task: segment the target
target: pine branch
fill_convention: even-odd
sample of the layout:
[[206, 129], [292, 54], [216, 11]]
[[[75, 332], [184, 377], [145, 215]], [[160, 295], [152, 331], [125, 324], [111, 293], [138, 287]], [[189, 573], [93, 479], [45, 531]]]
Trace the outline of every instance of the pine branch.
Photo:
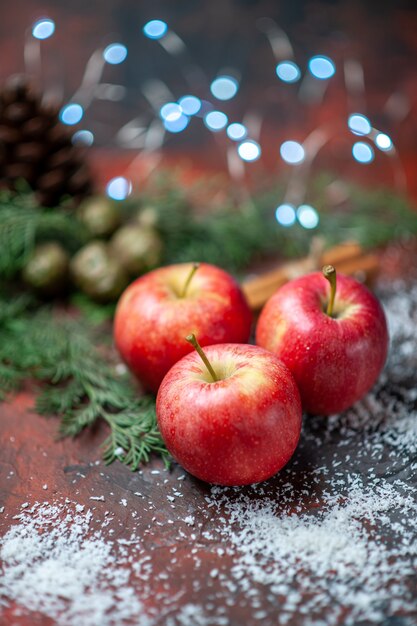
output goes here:
[[17, 391], [23, 382], [25, 378], [25, 373], [18, 369], [14, 368], [12, 364], [8, 364], [0, 363], [0, 401], [3, 401], [9, 393], [13, 391]]
[[417, 211], [412, 207], [407, 199], [392, 190], [379, 187], [375, 188], [368, 188], [355, 184], [348, 184], [338, 180], [339, 185], [344, 189], [345, 200], [336, 206], [330, 201], [326, 192], [334, 177], [325, 173], [316, 177], [312, 182], [309, 194], [312, 203], [318, 210], [321, 217], [319, 229], [313, 231], [323, 236], [329, 245], [334, 245], [348, 239], [357, 240], [365, 250], [384, 245], [393, 240], [407, 239], [417, 232]]
[[[364, 248], [376, 247], [396, 238], [406, 237], [417, 232], [417, 213], [411, 210], [407, 201], [396, 193], [383, 189], [367, 189], [354, 184], [338, 183], [345, 191], [346, 199], [339, 207], [330, 201], [328, 191], [334, 177], [328, 175], [321, 175], [312, 180], [305, 201], [312, 204], [319, 212], [320, 220], [317, 228], [309, 230], [296, 223], [290, 228], [280, 226], [275, 220], [275, 209], [284, 199], [284, 186], [280, 182], [268, 185], [259, 192], [255, 191], [251, 200], [238, 203], [226, 189], [223, 205], [214, 209], [207, 206], [203, 212], [191, 204], [180, 181], [162, 175], [148, 192], [120, 204], [119, 209], [124, 221], [136, 217], [139, 206], [155, 208], [157, 226], [164, 243], [163, 264], [198, 260], [220, 265], [227, 270], [237, 273], [247, 268], [254, 259], [270, 254], [286, 258], [307, 254], [313, 234], [321, 236], [329, 247], [345, 239], [357, 239]], [[73, 216], [61, 208], [44, 209], [34, 204], [33, 196], [27, 193], [13, 194], [3, 191], [0, 195], [0, 278], [12, 278], [25, 264], [35, 244], [42, 241], [59, 240], [70, 252], [77, 250], [87, 238], [84, 226]], [[113, 310], [91, 306], [87, 298], [77, 294], [78, 303], [84, 314], [97, 321], [111, 316]]]
[[80, 311], [87, 321], [94, 325], [98, 325], [113, 318], [115, 311], [116, 303], [112, 302], [108, 303], [98, 303], [93, 301], [86, 295], [80, 292], [76, 292], [70, 296], [69, 302]]
[[[164, 461], [165, 465], [169, 466], [169, 456], [156, 425], [155, 404], [151, 398], [144, 397], [132, 404], [130, 411], [117, 414], [104, 414], [104, 419], [111, 425], [111, 434], [104, 443], [104, 452], [103, 457], [106, 464], [112, 463], [116, 458], [135, 471], [141, 463], [148, 462], [152, 453], [158, 453]], [[141, 417], [139, 424], [137, 418], [139, 412]]]
[[11, 391], [17, 389], [26, 378], [39, 380], [40, 390], [36, 400], [36, 410], [42, 415], [57, 415], [60, 419], [60, 435], [65, 436], [75, 436], [101, 418], [108, 423], [111, 432], [104, 444], [104, 459], [107, 464], [117, 459], [136, 470], [140, 464], [148, 461], [152, 452], [160, 455], [166, 464], [169, 456], [157, 428], [154, 398], [149, 396], [137, 398], [134, 388], [128, 378], [118, 376], [114, 368], [96, 348], [94, 331], [85, 323], [69, 320], [55, 321], [50, 310], [41, 309], [29, 314], [20, 298], [10, 300], [0, 299], [0, 393], [3, 397]]
[[20, 271], [29, 258], [36, 244], [43, 241], [59, 241], [71, 252], [77, 250], [87, 239], [87, 234], [84, 226], [71, 215], [60, 209], [45, 209], [35, 204], [32, 194], [14, 194], [2, 190], [0, 194], [0, 278], [10, 279]]
[[[219, 265], [230, 271], [235, 272], [246, 268], [254, 257], [274, 253], [278, 250], [286, 257], [300, 255], [308, 251], [308, 237], [300, 229], [301, 238], [297, 236], [289, 238], [287, 230], [280, 229], [275, 220], [274, 205], [268, 202], [249, 202], [236, 206], [230, 201], [226, 201], [223, 207], [214, 211], [196, 212], [181, 192], [175, 188], [168, 188], [163, 196], [156, 199], [151, 196], [142, 198], [144, 206], [155, 205], [157, 216], [157, 227], [164, 242], [164, 263], [188, 262], [197, 260]], [[133, 201], [129, 201], [132, 213], [136, 208]]]
[[[231, 196], [225, 199], [223, 207], [214, 209], [207, 206], [204, 211], [198, 211], [199, 207], [192, 207], [180, 182], [160, 173], [148, 191], [139, 198], [127, 200], [122, 209], [126, 215], [134, 215], [140, 205], [145, 207], [153, 206], [157, 215], [157, 225], [165, 245], [164, 263], [170, 263], [199, 260], [217, 264], [230, 271], [237, 272], [246, 269], [255, 258], [271, 254], [285, 258], [301, 256], [309, 252], [312, 235], [317, 235], [323, 238], [328, 247], [349, 239], [356, 239], [366, 249], [385, 244], [394, 239], [406, 238], [417, 232], [417, 212], [412, 210], [407, 200], [393, 191], [381, 188], [367, 188], [337, 180], [339, 187], [343, 188], [346, 199], [339, 205], [333, 203], [329, 189], [335, 178], [329, 174], [323, 174], [312, 180], [304, 201], [316, 208], [320, 218], [317, 228], [310, 230], [304, 228], [297, 222], [289, 228], [278, 224], [275, 217], [275, 209], [284, 199], [284, 187], [282, 182], [264, 185], [263, 190], [253, 192], [251, 201], [236, 204]], [[206, 193], [203, 187], [200, 196]], [[209, 180], [204, 187], [209, 187]]]

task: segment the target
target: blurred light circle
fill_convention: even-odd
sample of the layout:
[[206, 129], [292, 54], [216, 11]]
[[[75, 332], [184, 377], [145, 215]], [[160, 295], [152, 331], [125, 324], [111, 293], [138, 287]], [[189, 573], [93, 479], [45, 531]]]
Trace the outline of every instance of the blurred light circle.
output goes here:
[[319, 216], [316, 210], [312, 206], [304, 204], [299, 206], [297, 210], [297, 217], [299, 222], [304, 228], [309, 229], [313, 229], [317, 227], [319, 223]]
[[55, 25], [54, 21], [48, 18], [44, 18], [39, 20], [35, 22], [32, 28], [32, 36], [37, 39], [42, 40], [49, 38], [54, 33], [55, 29]]
[[226, 132], [229, 138], [235, 141], [239, 141], [243, 139], [247, 136], [247, 130], [245, 126], [243, 124], [239, 123], [231, 123], [227, 128]]
[[166, 33], [168, 29], [167, 25], [164, 21], [156, 19], [151, 21], [147, 22], [143, 28], [144, 33], [148, 38], [157, 40], [163, 37]]
[[59, 116], [62, 122], [67, 125], [73, 125], [78, 123], [82, 118], [84, 114], [83, 108], [80, 104], [76, 103], [71, 103], [61, 108]]
[[117, 43], [114, 43], [107, 46], [103, 52], [103, 57], [106, 62], [114, 65], [122, 63], [126, 59], [128, 51], [125, 45]]
[[77, 145], [78, 144], [87, 145], [89, 146], [93, 144], [94, 140], [94, 136], [92, 132], [88, 130], [79, 130], [74, 133], [72, 137], [72, 143]]
[[211, 130], [215, 132], [222, 130], [228, 123], [228, 119], [227, 115], [222, 112], [218, 111], [211, 111], [205, 115], [204, 120], [205, 125]]
[[304, 148], [300, 143], [295, 141], [290, 140], [283, 143], [280, 148], [280, 152], [282, 159], [286, 162], [290, 164], [298, 164], [304, 161], [305, 157], [305, 152]]
[[283, 61], [278, 63], [276, 67], [276, 73], [278, 77], [283, 81], [288, 83], [292, 83], [297, 82], [300, 78], [301, 72], [297, 64], [292, 61]]
[[368, 144], [364, 142], [357, 142], [353, 145], [352, 152], [353, 156], [355, 160], [361, 163], [369, 163], [373, 161], [374, 157], [374, 151], [372, 147]]
[[181, 116], [183, 114], [181, 106], [177, 103], [171, 102], [162, 106], [160, 110], [160, 114], [161, 118], [165, 121], [172, 122], [178, 120]]
[[370, 133], [372, 128], [369, 119], [365, 116], [361, 114], [351, 114], [348, 119], [348, 126], [351, 131], [355, 134], [360, 135], [366, 135]]
[[222, 101], [228, 100], [234, 97], [238, 91], [239, 85], [238, 81], [234, 78], [230, 76], [220, 76], [214, 80], [211, 84], [210, 89], [213, 96]]
[[384, 133], [378, 133], [376, 137], [375, 138], [375, 143], [380, 150], [384, 151], [388, 151], [392, 149], [393, 145], [393, 143], [390, 137]]
[[189, 122], [189, 117], [182, 113], [179, 117], [173, 120], [164, 120], [164, 126], [166, 130], [172, 133], [178, 133], [184, 130], [188, 126]]
[[322, 55], [318, 55], [313, 57], [309, 60], [308, 66], [311, 73], [315, 78], [323, 80], [328, 79], [334, 75], [336, 70], [335, 64], [329, 57]]
[[238, 147], [238, 153], [241, 159], [245, 161], [251, 162], [255, 161], [259, 159], [261, 155], [261, 150], [260, 145], [256, 142], [252, 140], [248, 140], [242, 142]]
[[111, 198], [115, 200], [123, 200], [130, 195], [132, 189], [132, 185], [130, 181], [124, 177], [115, 177], [109, 181], [106, 187], [106, 194]]
[[201, 100], [197, 97], [190, 95], [186, 95], [181, 98], [178, 103], [183, 113], [187, 115], [194, 115], [200, 111], [201, 107]]
[[275, 215], [276, 215], [276, 219], [280, 225], [288, 227], [294, 225], [296, 218], [296, 213], [293, 205], [286, 203], [284, 203], [277, 207]]

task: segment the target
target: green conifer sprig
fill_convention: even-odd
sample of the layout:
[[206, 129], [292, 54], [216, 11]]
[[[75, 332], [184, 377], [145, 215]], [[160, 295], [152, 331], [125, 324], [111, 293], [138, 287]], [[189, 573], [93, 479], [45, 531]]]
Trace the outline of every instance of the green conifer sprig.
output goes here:
[[[268, 255], [289, 258], [308, 254], [312, 236], [320, 236], [328, 247], [349, 239], [355, 239], [366, 249], [417, 233], [417, 211], [411, 209], [405, 198], [387, 189], [367, 189], [354, 184], [343, 183], [347, 199], [336, 206], [329, 198], [328, 190], [332, 180], [332, 176], [324, 174], [312, 180], [305, 200], [318, 210], [320, 224], [312, 230], [304, 228], [296, 222], [291, 228], [280, 226], [275, 220], [275, 208], [284, 200], [284, 187], [279, 183], [270, 184], [261, 190], [253, 192], [252, 198], [237, 204], [230, 198], [226, 198], [222, 206], [198, 211], [191, 206], [184, 189], [178, 181], [167, 179], [166, 175], [161, 175], [156, 186], [159, 192], [147, 191], [118, 205], [122, 218], [128, 221], [133, 219], [142, 208], [152, 206], [155, 212], [156, 224], [164, 244], [163, 264], [200, 260], [219, 265], [232, 272], [243, 272], [254, 259]], [[70, 253], [81, 247], [88, 237], [85, 227], [74, 215], [61, 208], [47, 209], [35, 205], [32, 194], [24, 193], [13, 194], [3, 191], [0, 195], [0, 279], [10, 279], [17, 275], [27, 261], [35, 244], [45, 241], [60, 241]]]
[[92, 329], [87, 322], [68, 319], [55, 320], [50, 309], [40, 309], [29, 312], [26, 307], [28, 303], [21, 298], [7, 300], [4, 296], [0, 301], [0, 397], [4, 398], [10, 391], [17, 390], [25, 379], [31, 378], [38, 381], [40, 386], [35, 405], [37, 412], [44, 415], [54, 415], [60, 418], [60, 435], [65, 436], [75, 436], [99, 419], [104, 419], [110, 427], [110, 434], [104, 443], [103, 458], [107, 464], [117, 459], [135, 470], [143, 462], [147, 462], [152, 453], [157, 453], [168, 463], [169, 456], [158, 430], [156, 422], [155, 403], [153, 396], [141, 396], [128, 376], [120, 376], [105, 354], [97, 350], [97, 330]]
[[61, 209], [46, 209], [36, 204], [33, 194], [27, 193], [18, 193], [14, 194], [8, 191], [0, 191], [0, 279], [11, 279], [23, 268], [32, 253], [35, 245], [44, 241], [61, 241], [70, 252], [74, 252], [87, 241], [87, 232], [83, 224], [68, 213]]

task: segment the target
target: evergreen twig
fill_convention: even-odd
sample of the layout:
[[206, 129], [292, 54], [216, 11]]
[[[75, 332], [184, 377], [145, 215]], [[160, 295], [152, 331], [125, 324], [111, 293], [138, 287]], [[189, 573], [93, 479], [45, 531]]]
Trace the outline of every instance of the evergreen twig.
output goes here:
[[275, 209], [284, 199], [285, 188], [279, 181], [253, 192], [251, 200], [236, 205], [230, 196], [219, 209], [207, 207], [203, 212], [190, 205], [184, 186], [161, 173], [149, 192], [144, 191], [142, 197], [129, 199], [124, 205], [125, 215], [138, 210], [138, 205], [154, 207], [157, 215], [157, 225], [165, 245], [164, 263], [204, 261], [219, 265], [232, 272], [244, 271], [255, 258], [272, 254], [283, 259], [306, 255], [309, 251], [312, 236], [320, 236], [328, 247], [349, 239], [355, 239], [366, 249], [385, 244], [394, 239], [406, 238], [417, 233], [417, 211], [413, 210], [406, 198], [388, 189], [380, 188], [368, 188], [352, 183], [338, 181], [339, 186], [344, 188], [345, 199], [336, 206], [329, 192], [334, 176], [323, 173], [312, 180], [306, 195], [306, 202], [317, 208], [320, 219], [318, 226], [312, 230], [304, 228], [297, 222], [290, 228], [278, 225], [275, 216]]
[[13, 193], [3, 190], [0, 194], [0, 279], [9, 279], [14, 277], [23, 267], [29, 258], [36, 244], [45, 241], [60, 241], [72, 253], [87, 241], [87, 233], [84, 226], [72, 215], [58, 209], [46, 209], [37, 205], [32, 194], [28, 193]]
[[[163, 264], [198, 260], [220, 265], [226, 270], [237, 272], [245, 270], [255, 258], [271, 254], [285, 258], [307, 255], [313, 234], [321, 236], [329, 247], [347, 239], [357, 239], [364, 248], [371, 248], [417, 232], [417, 214], [403, 197], [387, 189], [367, 189], [354, 184], [344, 184], [347, 200], [336, 206], [329, 200], [327, 191], [332, 181], [332, 176], [324, 174], [313, 179], [306, 198], [319, 212], [320, 220], [318, 227], [313, 230], [304, 229], [298, 222], [290, 228], [280, 226], [275, 220], [275, 208], [283, 201], [284, 189], [279, 182], [260, 192], [254, 192], [252, 199], [236, 205], [230, 196], [220, 208], [199, 211], [192, 207], [184, 189], [178, 181], [168, 179], [161, 174], [154, 189], [120, 204], [119, 208], [124, 219], [128, 220], [137, 215], [139, 208], [151, 206], [155, 209], [158, 229], [164, 242]], [[36, 242], [58, 240], [71, 252], [81, 247], [88, 237], [84, 226], [74, 215], [58, 209], [45, 209], [34, 204], [33, 196], [27, 193], [0, 192], [0, 278], [13, 278], [26, 263]]]
[[88, 324], [71, 320], [53, 321], [50, 311], [41, 309], [29, 315], [21, 298], [15, 298], [8, 302], [0, 298], [0, 394], [3, 398], [10, 391], [17, 389], [28, 376], [42, 383], [36, 401], [36, 410], [42, 415], [57, 415], [60, 419], [60, 435], [65, 436], [77, 436], [85, 427], [90, 426], [100, 418], [105, 420], [110, 428], [110, 434], [104, 443], [104, 459], [107, 464], [117, 459], [135, 470], [143, 462], [147, 462], [152, 453], [158, 453], [167, 464], [169, 456], [157, 428], [154, 397], [148, 396], [138, 397], [133, 386], [126, 377], [120, 377], [97, 349]]

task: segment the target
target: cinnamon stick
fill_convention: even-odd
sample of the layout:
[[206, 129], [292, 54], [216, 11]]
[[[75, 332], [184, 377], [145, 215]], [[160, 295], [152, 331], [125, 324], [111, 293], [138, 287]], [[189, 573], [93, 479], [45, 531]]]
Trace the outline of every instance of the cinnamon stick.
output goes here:
[[245, 280], [242, 287], [251, 308], [255, 311], [260, 309], [274, 292], [281, 286], [293, 278], [318, 269], [327, 264], [333, 264], [339, 272], [349, 275], [357, 275], [361, 280], [368, 281], [376, 275], [379, 267], [379, 256], [373, 253], [364, 253], [358, 242], [347, 242], [333, 247], [314, 257], [309, 256], [299, 260], [286, 263], [278, 268], [267, 272], [259, 276]]

